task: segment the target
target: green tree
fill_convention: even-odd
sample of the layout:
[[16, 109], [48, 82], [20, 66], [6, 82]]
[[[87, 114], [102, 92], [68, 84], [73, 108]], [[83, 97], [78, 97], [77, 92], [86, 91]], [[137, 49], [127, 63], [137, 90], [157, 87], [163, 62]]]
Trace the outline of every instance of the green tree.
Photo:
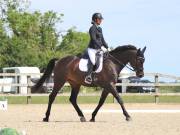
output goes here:
[[76, 31], [73, 27], [71, 30], [70, 28], [65, 36], [63, 36], [63, 39], [59, 47], [58, 46], [58, 50], [62, 52], [63, 54], [63, 56], [70, 55], [76, 55], [83, 52], [87, 46], [89, 41], [89, 37], [88, 33], [80, 32]]
[[2, 26], [0, 23], [0, 30], [6, 33], [6, 37], [0, 37], [0, 40], [3, 40], [5, 43], [0, 47], [1, 59], [1, 67], [6, 66], [34, 66], [45, 67], [47, 63], [52, 57], [56, 56], [56, 48], [59, 43], [59, 36], [60, 36], [55, 27], [57, 23], [61, 22], [61, 18], [64, 14], [60, 14], [50, 11], [43, 13], [37, 12], [31, 13], [27, 11], [27, 5], [29, 4], [23, 2], [19, 0], [0, 0], [0, 2], [4, 4], [3, 7], [1, 4], [1, 18]]
[[[37, 66], [41, 68], [45, 68], [50, 59], [56, 57], [61, 58], [68, 55], [75, 55], [84, 51], [87, 46], [89, 41], [89, 37], [88, 33], [80, 32], [77, 31], [73, 28], [68, 30], [66, 35], [61, 37], [61, 33], [56, 28], [57, 24], [59, 25], [62, 21], [63, 14], [55, 13], [57, 12], [49, 11], [44, 13], [38, 12], [40, 11], [30, 12], [28, 11], [29, 5], [30, 7], [29, 1], [17, 0], [0, 0], [0, 68], [6, 67], [19, 66]], [[63, 40], [60, 43], [60, 37]]]

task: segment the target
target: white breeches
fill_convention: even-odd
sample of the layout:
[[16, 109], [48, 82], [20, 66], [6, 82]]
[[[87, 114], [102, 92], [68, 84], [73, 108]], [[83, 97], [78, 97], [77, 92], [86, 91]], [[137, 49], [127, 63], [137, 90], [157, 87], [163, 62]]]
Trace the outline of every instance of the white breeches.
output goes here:
[[[95, 65], [96, 59], [96, 54], [98, 50], [90, 48], [88, 48], [88, 54], [91, 61], [93, 65]], [[101, 58], [103, 56], [103, 52], [101, 50]]]

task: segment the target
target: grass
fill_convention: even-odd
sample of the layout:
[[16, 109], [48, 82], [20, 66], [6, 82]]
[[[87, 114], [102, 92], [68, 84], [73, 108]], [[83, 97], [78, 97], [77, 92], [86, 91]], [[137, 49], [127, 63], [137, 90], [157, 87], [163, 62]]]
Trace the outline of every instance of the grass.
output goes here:
[[[122, 96], [124, 102], [127, 103], [154, 103], [155, 101], [155, 100], [154, 96], [147, 95], [143, 96], [137, 96], [139, 95], [133, 96], [129, 96], [126, 95]], [[78, 99], [78, 103], [83, 104], [89, 104], [98, 103], [100, 97], [98, 96], [79, 96]], [[25, 96], [8, 96], [7, 99], [9, 104], [27, 104], [27, 97]], [[32, 104], [47, 104], [48, 102], [48, 96], [31, 96], [33, 97], [29, 98], [29, 103]], [[159, 98], [159, 102], [162, 103], [180, 103], [180, 96], [160, 96]], [[69, 103], [69, 96], [57, 96], [54, 103], [57, 104], [64, 104]], [[113, 99], [114, 100], [112, 96], [108, 96], [107, 100], [106, 98], [106, 103], [113, 103]], [[2, 98], [1, 96], [0, 99]]]
[[[78, 99], [78, 103], [82, 104], [85, 103], [98, 103], [99, 99], [99, 97], [97, 96], [79, 96]], [[32, 97], [31, 103], [34, 104], [41, 104], [39, 103], [43, 104], [47, 104], [48, 102], [48, 97]], [[69, 96], [57, 96], [54, 103], [56, 104], [61, 103], [61, 104], [70, 103], [69, 100]], [[113, 97], [111, 96], [107, 98], [106, 103], [111, 103], [113, 101]]]
[[162, 93], [173, 93], [180, 92], [180, 86], [167, 86], [169, 87], [165, 86], [163, 87], [159, 87], [159, 92]]
[[6, 97], [2, 96], [0, 96], [0, 101], [6, 101], [7, 100]]
[[123, 96], [123, 99], [125, 103], [154, 103], [155, 101], [155, 100], [154, 96]]
[[[102, 88], [98, 87], [87, 87], [81, 86], [80, 91], [82, 93], [94, 93], [102, 91]], [[63, 93], [70, 93], [71, 91], [71, 87], [70, 86], [66, 86], [62, 88]]]
[[[11, 104], [27, 104], [27, 98], [26, 96], [8, 96], [7, 99], [8, 99], [8, 103]], [[78, 99], [78, 103], [82, 104], [85, 103], [98, 103], [99, 99], [99, 97], [97, 96], [79, 96]], [[29, 101], [29, 103], [34, 104], [47, 104], [48, 102], [48, 96], [32, 96], [32, 97], [28, 99]], [[70, 103], [69, 100], [69, 96], [57, 96], [54, 102], [56, 104], [63, 104]], [[110, 96], [106, 99], [106, 103], [111, 103], [113, 102], [113, 98], [114, 97]]]
[[27, 104], [27, 97], [23, 96], [23, 97], [16, 96], [12, 97], [13, 96], [9, 96], [7, 97], [6, 97], [8, 101], [9, 104]]
[[160, 96], [159, 99], [161, 103], [180, 103], [180, 96]]

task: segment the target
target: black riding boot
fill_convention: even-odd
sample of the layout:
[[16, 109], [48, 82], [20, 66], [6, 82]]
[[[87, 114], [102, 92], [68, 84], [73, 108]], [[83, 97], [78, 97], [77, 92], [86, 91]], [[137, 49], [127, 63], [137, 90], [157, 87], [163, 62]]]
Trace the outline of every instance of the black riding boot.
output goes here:
[[90, 84], [92, 83], [92, 74], [94, 65], [91, 63], [89, 63], [88, 68], [87, 76], [85, 78], [85, 83]]

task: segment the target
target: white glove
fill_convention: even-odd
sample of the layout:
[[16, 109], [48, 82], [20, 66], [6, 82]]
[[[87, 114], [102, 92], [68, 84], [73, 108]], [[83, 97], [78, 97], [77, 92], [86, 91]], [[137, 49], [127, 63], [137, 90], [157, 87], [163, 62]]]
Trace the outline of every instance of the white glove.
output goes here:
[[109, 48], [106, 50], [111, 51], [111, 49]]
[[101, 49], [104, 53], [108, 51], [103, 45], [101, 48]]

